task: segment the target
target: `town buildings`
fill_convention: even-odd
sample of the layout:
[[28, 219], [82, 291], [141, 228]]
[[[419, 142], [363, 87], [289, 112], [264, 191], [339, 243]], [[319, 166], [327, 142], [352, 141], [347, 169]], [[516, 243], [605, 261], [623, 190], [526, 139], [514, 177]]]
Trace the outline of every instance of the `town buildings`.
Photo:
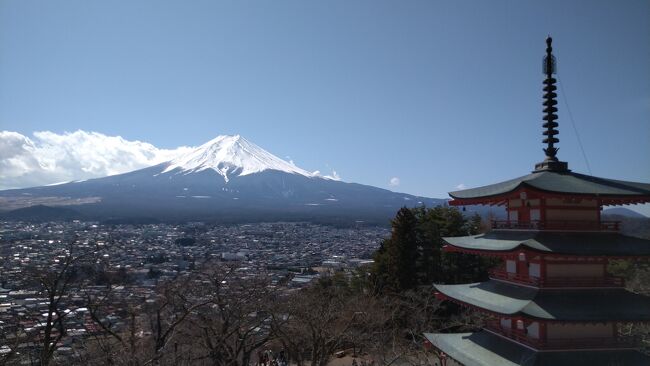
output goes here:
[[[41, 277], [52, 278], [60, 273], [62, 264], [70, 257], [85, 255], [75, 265], [76, 278], [63, 293], [58, 308], [64, 318], [65, 333], [56, 346], [55, 359], [64, 364], [77, 360], [90, 340], [102, 331], [89, 312], [89, 300], [104, 297], [109, 293], [114, 302], [107, 307], [100, 320], [111, 325], [115, 331], [122, 331], [128, 322], [124, 315], [128, 306], [137, 307], [157, 299], [159, 287], [179, 277], [185, 276], [207, 264], [211, 266], [234, 266], [236, 278], [242, 280], [266, 275], [270, 284], [280, 293], [288, 293], [307, 286], [328, 270], [352, 271], [367, 261], [389, 232], [387, 228], [361, 226], [348, 228], [340, 228], [300, 222], [284, 222], [226, 225], [203, 223], [163, 224], [123, 224], [117, 225], [95, 222], [70, 221], [66, 222], [0, 222], [0, 359], [11, 352], [16, 363], [35, 361], [47, 320], [50, 301], [39, 281]], [[52, 334], [56, 337], [60, 333], [55, 329]], [[318, 272], [311, 268], [324, 268]]]

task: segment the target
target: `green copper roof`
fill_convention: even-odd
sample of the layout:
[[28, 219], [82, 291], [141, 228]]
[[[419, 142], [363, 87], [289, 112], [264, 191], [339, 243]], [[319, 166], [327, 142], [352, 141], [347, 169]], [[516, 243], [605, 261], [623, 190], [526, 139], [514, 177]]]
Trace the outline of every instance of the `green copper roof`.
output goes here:
[[436, 289], [445, 295], [455, 300], [497, 313], [507, 315], [524, 315], [534, 318], [565, 321], [637, 321], [650, 320], [650, 298], [630, 292], [624, 289], [574, 289], [570, 291], [539, 289], [516, 285], [494, 280], [479, 283], [456, 285], [434, 285]]
[[467, 366], [575, 366], [579, 365], [602, 366], [622, 365], [631, 366], [650, 365], [650, 357], [634, 350], [606, 351], [572, 351], [538, 352], [486, 331], [481, 331], [474, 333], [446, 334], [432, 333], [424, 333], [425, 338], [437, 348], [444, 352], [452, 358]]
[[493, 230], [487, 233], [473, 236], [455, 237], [444, 237], [444, 241], [453, 246], [470, 250], [493, 251], [501, 251], [506, 252], [515, 250], [519, 247], [524, 247], [542, 252], [572, 255], [632, 256], [650, 256], [650, 240], [632, 237], [610, 232], [568, 232], [534, 231]]
[[564, 172], [542, 171], [499, 183], [476, 188], [450, 192], [450, 196], [456, 199], [471, 199], [495, 196], [511, 192], [522, 186], [527, 186], [545, 191], [561, 193], [612, 196], [650, 196], [650, 184], [615, 180], [595, 177], [572, 172]]
[[511, 342], [494, 337], [489, 337], [490, 334], [486, 332], [479, 332], [475, 333], [442, 334], [436, 333], [425, 333], [424, 336], [429, 342], [452, 358], [467, 366], [508, 366], [527, 365], [523, 361], [530, 358], [535, 352]]

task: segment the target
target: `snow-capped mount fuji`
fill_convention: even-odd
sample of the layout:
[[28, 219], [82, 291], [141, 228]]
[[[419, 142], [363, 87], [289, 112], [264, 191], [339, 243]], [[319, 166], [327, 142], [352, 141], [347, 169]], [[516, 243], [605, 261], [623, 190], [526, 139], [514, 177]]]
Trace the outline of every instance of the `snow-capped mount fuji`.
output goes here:
[[[360, 184], [343, 182], [306, 171], [278, 157], [240, 136], [218, 136], [218, 137], [168, 162], [123, 174], [50, 186], [0, 191], [0, 210], [9, 210], [8, 201], [12, 208], [44, 204], [64, 205], [79, 212], [82, 218], [102, 220], [109, 219], [151, 219], [169, 221], [195, 220], [228, 222], [293, 220], [323, 222], [352, 222], [361, 221], [386, 224], [401, 206], [430, 205], [444, 204], [445, 200], [419, 197]], [[71, 217], [68, 209], [66, 217]]]
[[277, 157], [239, 135], [221, 135], [188, 153], [169, 162], [163, 173], [175, 171], [185, 173], [198, 172], [209, 169], [213, 170], [222, 176], [227, 183], [230, 176], [243, 176], [270, 170], [302, 175], [306, 177], [314, 177], [315, 175]]

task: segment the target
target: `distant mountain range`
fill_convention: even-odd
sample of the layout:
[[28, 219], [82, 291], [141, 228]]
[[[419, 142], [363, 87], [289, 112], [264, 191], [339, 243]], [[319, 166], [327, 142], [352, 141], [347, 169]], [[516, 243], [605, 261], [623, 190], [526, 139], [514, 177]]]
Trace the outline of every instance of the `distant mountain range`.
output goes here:
[[169, 162], [123, 174], [94, 179], [40, 187], [0, 191], [0, 209], [5, 211], [2, 216], [6, 219], [25, 219], [31, 216], [68, 219], [75, 217], [99, 220], [140, 220], [181, 221], [194, 220], [228, 222], [256, 221], [297, 220], [332, 222], [362, 222], [385, 224], [400, 207], [422, 205], [430, 206], [444, 204], [447, 200], [414, 196], [366, 185], [345, 182], [311, 173], [275, 156], [242, 137], [238, 136], [220, 136]]
[[611, 208], [608, 208], [603, 210], [602, 214], [605, 215], [614, 215], [632, 218], [647, 218], [646, 216], [642, 214], [629, 209], [624, 207], [615, 207]]

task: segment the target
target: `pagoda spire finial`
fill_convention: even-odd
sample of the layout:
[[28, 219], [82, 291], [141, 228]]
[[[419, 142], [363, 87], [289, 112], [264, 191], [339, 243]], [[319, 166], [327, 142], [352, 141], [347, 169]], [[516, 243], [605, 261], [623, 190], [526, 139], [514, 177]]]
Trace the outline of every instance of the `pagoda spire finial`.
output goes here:
[[545, 115], [542, 119], [546, 122], [542, 126], [547, 130], [542, 133], [545, 137], [543, 141], [548, 146], [544, 150], [547, 159], [557, 161], [556, 155], [558, 150], [554, 145], [560, 141], [555, 137], [559, 132], [555, 129], [559, 126], [555, 120], [559, 117], [555, 114], [558, 110], [556, 107], [557, 103], [556, 99], [557, 95], [555, 92], [558, 88], [555, 86], [556, 80], [553, 76], [555, 72], [555, 59], [552, 53], [552, 38], [549, 36], [546, 40], [547, 47], [543, 70], [546, 75], [544, 82], [544, 111]]
[[546, 76], [544, 82], [544, 100], [543, 104], [544, 108], [543, 126], [545, 129], [543, 143], [547, 145], [543, 150], [546, 156], [544, 162], [536, 164], [535, 171], [549, 170], [556, 171], [568, 171], [567, 167], [567, 163], [559, 161], [556, 156], [559, 149], [554, 145], [560, 141], [556, 136], [560, 133], [555, 129], [559, 126], [556, 121], [558, 117], [556, 113], [558, 111], [556, 98], [557, 96], [556, 92], [557, 88], [555, 84], [557, 80], [553, 76], [556, 72], [556, 60], [552, 53], [552, 39], [549, 35], [546, 40], [546, 53], [543, 64], [543, 71]]

